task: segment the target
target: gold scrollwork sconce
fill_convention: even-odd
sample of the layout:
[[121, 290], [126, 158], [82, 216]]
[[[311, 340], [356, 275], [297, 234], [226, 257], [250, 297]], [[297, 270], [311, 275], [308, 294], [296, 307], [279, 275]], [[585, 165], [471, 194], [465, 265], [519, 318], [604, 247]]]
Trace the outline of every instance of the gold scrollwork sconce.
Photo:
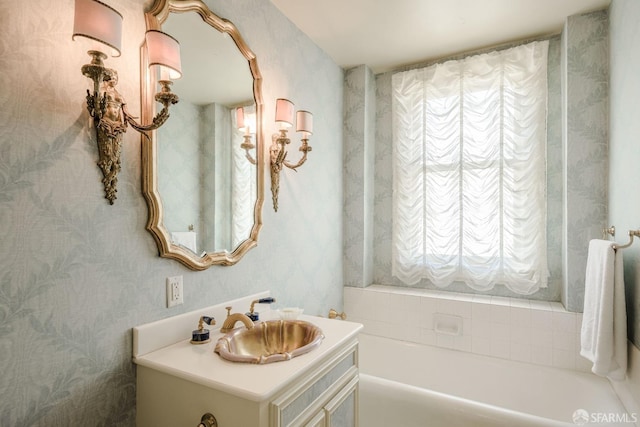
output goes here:
[[303, 154], [299, 161], [295, 164], [291, 163], [286, 160], [287, 153], [285, 146], [291, 142], [287, 135], [288, 129], [293, 126], [294, 104], [286, 99], [280, 98], [276, 100], [276, 122], [280, 127], [279, 134], [272, 135], [272, 144], [270, 148], [271, 176], [271, 186], [273, 206], [276, 213], [278, 209], [279, 179], [281, 170], [284, 166], [295, 171], [306, 161], [308, 152], [312, 151], [312, 147], [308, 145], [309, 138], [313, 131], [313, 115], [308, 111], [302, 110], [296, 111], [296, 132], [302, 132], [301, 146], [298, 148]]
[[117, 176], [121, 168], [122, 137], [128, 125], [142, 133], [156, 129], [163, 125], [169, 117], [169, 106], [178, 102], [179, 97], [170, 90], [171, 79], [181, 78], [180, 48], [177, 40], [165, 33], [155, 30], [146, 31], [145, 41], [149, 57], [149, 67], [159, 66], [161, 91], [155, 95], [155, 99], [163, 105], [163, 109], [153, 118], [152, 123], [145, 125], [137, 123], [134, 117], [127, 111], [125, 98], [114, 88], [118, 82], [118, 75], [116, 70], [105, 67], [103, 60], [108, 56], [99, 49], [110, 48], [114, 57], [120, 56], [123, 17], [119, 12], [99, 0], [75, 0], [74, 29], [72, 39], [82, 37], [96, 43], [88, 52], [92, 59], [90, 64], [86, 64], [81, 68], [82, 74], [94, 81], [93, 93], [87, 90], [87, 108], [94, 123], [99, 154], [98, 165], [102, 171], [105, 196], [112, 205], [116, 199]]

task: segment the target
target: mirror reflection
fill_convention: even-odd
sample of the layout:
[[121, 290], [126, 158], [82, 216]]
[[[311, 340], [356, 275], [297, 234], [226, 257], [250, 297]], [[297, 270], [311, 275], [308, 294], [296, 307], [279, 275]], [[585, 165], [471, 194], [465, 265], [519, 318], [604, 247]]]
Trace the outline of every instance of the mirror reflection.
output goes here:
[[[256, 243], [261, 223], [263, 188], [262, 144], [260, 123], [261, 109], [261, 79], [255, 58], [232, 23], [215, 15], [200, 1], [157, 0], [146, 16], [148, 29], [160, 29], [180, 41], [183, 77], [173, 83], [172, 91], [181, 97], [165, 126], [153, 133], [150, 141], [143, 140], [143, 190], [148, 202], [150, 213], [147, 227], [155, 237], [161, 256], [175, 259], [193, 269], [201, 270], [215, 264], [233, 265]], [[145, 105], [143, 116], [153, 114], [155, 107], [149, 95], [160, 76], [145, 78]], [[239, 118], [246, 127], [238, 125]]]
[[237, 128], [235, 109], [244, 106], [246, 111], [255, 111], [253, 96], [253, 79], [246, 60], [230, 37], [205, 24], [197, 13], [172, 13], [162, 25], [163, 30], [180, 41], [183, 66], [183, 78], [175, 81], [173, 90], [180, 95], [180, 102], [176, 105], [166, 126], [158, 130], [158, 188], [164, 204], [164, 223], [174, 244], [181, 245], [197, 254], [226, 250], [230, 252], [249, 236], [253, 221], [253, 208], [256, 198], [256, 167], [247, 160], [241, 146], [244, 134]]

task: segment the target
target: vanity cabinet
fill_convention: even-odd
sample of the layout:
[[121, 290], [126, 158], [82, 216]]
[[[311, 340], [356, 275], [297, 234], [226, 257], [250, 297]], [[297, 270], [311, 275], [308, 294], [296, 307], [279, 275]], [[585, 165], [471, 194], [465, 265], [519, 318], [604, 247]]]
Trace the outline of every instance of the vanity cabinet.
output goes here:
[[[310, 367], [306, 373], [285, 386], [272, 397], [265, 401], [254, 401], [196, 383], [144, 366], [138, 366], [137, 377], [137, 427], [196, 427], [203, 413], [210, 412], [215, 416], [220, 427], [357, 427], [358, 384], [357, 341], [353, 340], [347, 345]], [[260, 375], [259, 369], [265, 366], [247, 365], [249, 375]]]
[[363, 326], [352, 322], [304, 316], [308, 320], [319, 325], [326, 337], [318, 349], [286, 361], [262, 365], [228, 362], [212, 352], [219, 334], [212, 334], [212, 342], [204, 345], [191, 345], [187, 340], [134, 356], [137, 372], [137, 427], [196, 427], [204, 413], [211, 413], [216, 417], [219, 427], [358, 427], [358, 347], [357, 334]]

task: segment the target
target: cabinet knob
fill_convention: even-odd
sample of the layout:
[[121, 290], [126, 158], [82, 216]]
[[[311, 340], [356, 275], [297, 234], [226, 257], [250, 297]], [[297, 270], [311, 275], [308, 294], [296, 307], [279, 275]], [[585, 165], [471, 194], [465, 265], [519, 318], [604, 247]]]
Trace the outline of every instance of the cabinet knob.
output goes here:
[[197, 427], [218, 427], [218, 424], [216, 418], [210, 413], [205, 413], [201, 418], [201, 422], [199, 423]]

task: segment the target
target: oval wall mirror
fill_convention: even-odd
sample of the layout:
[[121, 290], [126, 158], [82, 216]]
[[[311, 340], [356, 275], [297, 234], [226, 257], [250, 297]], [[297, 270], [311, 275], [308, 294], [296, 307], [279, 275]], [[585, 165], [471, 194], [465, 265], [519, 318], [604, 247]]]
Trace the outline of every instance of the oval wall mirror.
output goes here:
[[[146, 16], [147, 29], [162, 30], [180, 42], [183, 77], [173, 82], [172, 91], [180, 97], [178, 104], [172, 106], [169, 119], [162, 127], [142, 139], [143, 190], [149, 209], [147, 228], [155, 238], [161, 256], [174, 259], [195, 270], [202, 270], [214, 265], [232, 265], [239, 261], [248, 250], [255, 246], [262, 223], [261, 214], [263, 199], [263, 159], [261, 78], [255, 56], [231, 22], [216, 15], [201, 1], [157, 0]], [[159, 70], [147, 66], [146, 46], [142, 46], [142, 80], [143, 120], [153, 117], [159, 104], [152, 98], [158, 86]], [[246, 127], [239, 131], [239, 121], [243, 121]]]

